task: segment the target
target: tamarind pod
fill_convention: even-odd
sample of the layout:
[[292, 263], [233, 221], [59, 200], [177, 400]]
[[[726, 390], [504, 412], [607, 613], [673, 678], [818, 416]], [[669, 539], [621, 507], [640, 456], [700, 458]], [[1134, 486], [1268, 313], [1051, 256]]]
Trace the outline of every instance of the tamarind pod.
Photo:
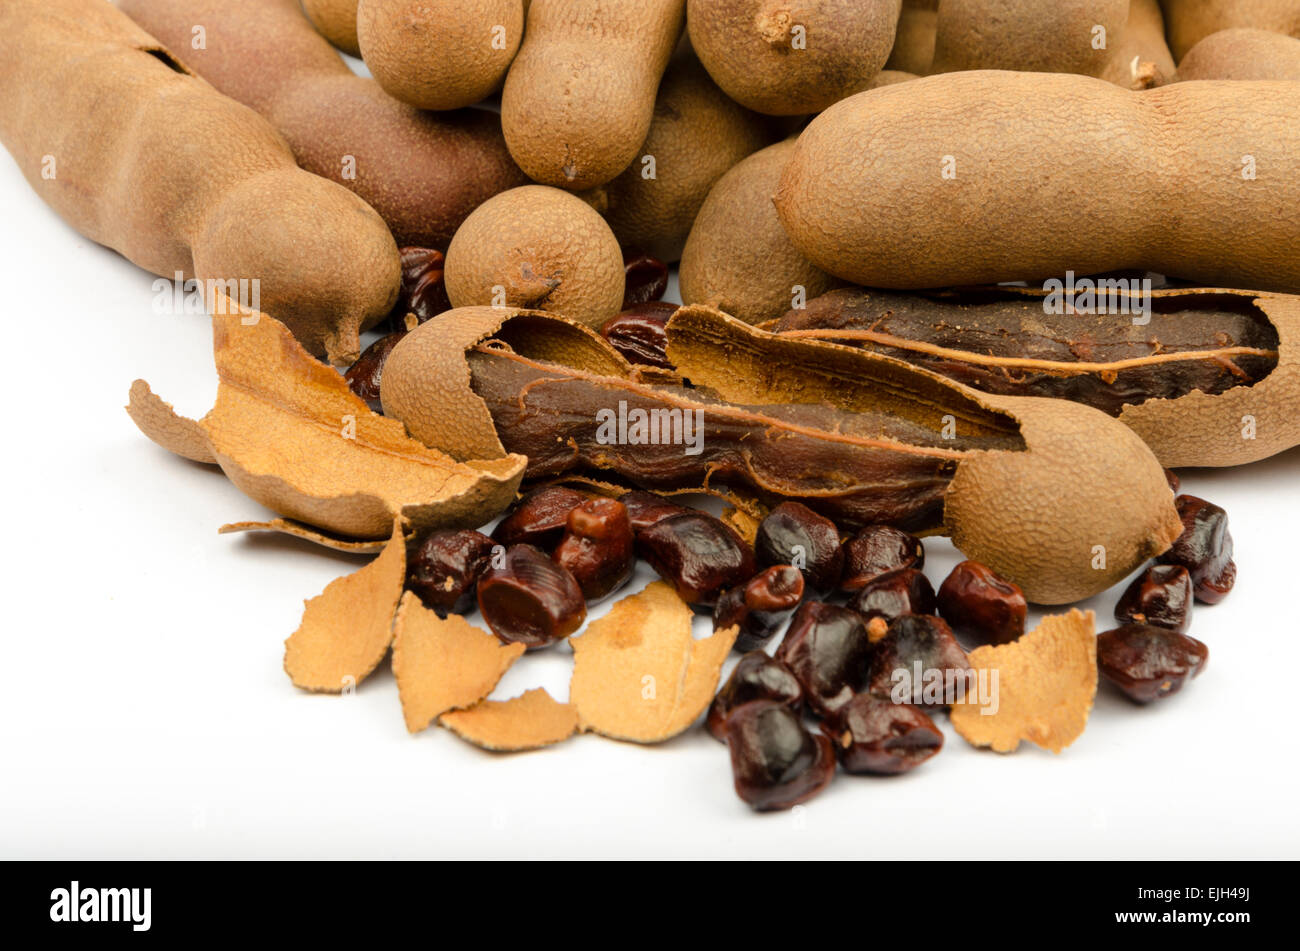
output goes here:
[[1272, 31], [1249, 28], [1233, 28], [1210, 34], [1194, 46], [1180, 62], [1179, 78], [1185, 80], [1217, 79], [1222, 80], [1277, 80], [1300, 81], [1300, 39]]
[[225, 94], [259, 111], [285, 137], [301, 167], [353, 190], [379, 212], [401, 245], [419, 245], [445, 250], [457, 228], [477, 206], [499, 192], [528, 182], [508, 154], [499, 118], [486, 110], [468, 109], [432, 114], [393, 99], [372, 79], [355, 75], [305, 18], [296, 0], [120, 0], [120, 7], [142, 26], [174, 49], [187, 65]]
[[219, 93], [184, 67], [168, 49], [104, 0], [6, 0], [0, 7], [0, 138], [38, 194], [76, 230], [153, 273], [170, 278], [178, 273], [208, 283], [244, 282], [257, 301], [241, 301], [281, 319], [312, 353], [348, 363], [359, 354], [359, 332], [382, 318], [395, 302], [400, 282], [400, 261], [393, 238], [374, 210], [343, 188], [298, 168], [286, 143], [260, 115]]
[[337, 48], [354, 56], [360, 56], [358, 37], [357, 16], [359, 0], [300, 0], [304, 12], [318, 32]]
[[705, 306], [679, 308], [668, 324], [668, 355], [682, 379], [649, 378], [587, 327], [541, 312], [475, 306], [443, 313], [409, 333], [395, 346], [385, 370], [382, 396], [385, 413], [402, 421], [414, 437], [459, 459], [501, 458], [510, 449], [528, 454], [531, 477], [625, 481], [661, 491], [723, 487], [768, 504], [794, 498], [850, 528], [881, 519], [949, 535], [962, 552], [1021, 585], [1030, 601], [1064, 604], [1100, 592], [1170, 545], [1182, 530], [1163, 469], [1135, 432], [1091, 407], [1062, 400], [984, 394], [902, 361], [831, 343], [798, 340], [765, 332]]
[[945, 0], [938, 8], [933, 60], [929, 72], [940, 73], [981, 69], [997, 69], [1101, 75], [1111, 57], [1110, 52], [1122, 39], [1130, 12], [1129, 0]]
[[1105, 67], [1100, 74], [1101, 78], [1126, 88], [1139, 89], [1155, 87], [1176, 81], [1177, 68], [1165, 37], [1164, 22], [1157, 0], [1131, 0], [1127, 22], [1121, 36], [1109, 45], [1111, 52]]
[[834, 290], [783, 316], [771, 329], [791, 337], [857, 346], [922, 367], [988, 393], [1010, 396], [1044, 396], [1081, 402], [1114, 416], [1138, 433], [1165, 467], [1226, 466], [1253, 462], [1300, 445], [1300, 297], [1212, 288], [1184, 288], [1112, 294], [1105, 278], [1095, 282], [1094, 304], [1066, 309], [1049, 292], [1033, 288], [1004, 287], [921, 294], [858, 289]]
[[865, 286], [907, 289], [1052, 278], [1066, 273], [1093, 274], [1122, 269], [1151, 271], [1209, 285], [1300, 292], [1300, 123], [1300, 84], [1282, 81], [1177, 83], [1136, 93], [1097, 79], [1073, 74], [978, 71], [932, 76], [861, 93], [822, 112], [801, 134], [777, 190], [776, 206], [792, 242], [812, 263], [839, 278]]
[[1264, 29], [1300, 38], [1300, 5], [1293, 0], [1161, 0], [1170, 46], [1179, 62], [1195, 44], [1210, 34], [1232, 28]]

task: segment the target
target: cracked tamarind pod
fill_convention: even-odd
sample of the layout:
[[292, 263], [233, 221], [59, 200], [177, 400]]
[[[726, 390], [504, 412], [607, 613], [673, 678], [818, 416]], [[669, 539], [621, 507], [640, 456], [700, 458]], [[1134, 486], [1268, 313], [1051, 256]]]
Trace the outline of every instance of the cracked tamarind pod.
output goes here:
[[381, 218], [357, 195], [299, 168], [284, 141], [257, 113], [222, 95], [193, 74], [152, 37], [103, 0], [7, 0], [0, 8], [0, 137], [37, 193], [76, 230], [157, 275], [195, 277], [207, 288], [217, 286], [242, 306], [279, 317], [313, 354], [348, 364], [360, 354], [359, 333], [379, 321], [396, 300], [401, 275], [397, 246]]
[[527, 478], [587, 477], [621, 480], [655, 492], [731, 488], [770, 504], [796, 500], [847, 529], [883, 522], [916, 532], [949, 534], [962, 552], [1021, 586], [1030, 601], [1066, 603], [1102, 591], [1172, 544], [1182, 529], [1163, 470], [1135, 433], [1095, 409], [1066, 401], [981, 394], [926, 371], [855, 349], [771, 335], [704, 306], [680, 309], [668, 325], [670, 359], [694, 387], [647, 377], [585, 326], [546, 314], [485, 307], [457, 309], [408, 333], [391, 355], [382, 386], [383, 407], [418, 439], [459, 459], [498, 459], [508, 450], [528, 457]]
[[1165, 466], [1226, 466], [1256, 461], [1300, 444], [1300, 297], [1213, 289], [1172, 289], [1131, 293], [1123, 279], [1081, 279], [1067, 310], [1062, 296], [1050, 291], [1008, 287], [925, 294], [855, 289], [835, 290], [782, 317], [771, 329], [788, 336], [852, 345], [911, 363], [988, 393], [1068, 399], [1095, 407], [1134, 428]]

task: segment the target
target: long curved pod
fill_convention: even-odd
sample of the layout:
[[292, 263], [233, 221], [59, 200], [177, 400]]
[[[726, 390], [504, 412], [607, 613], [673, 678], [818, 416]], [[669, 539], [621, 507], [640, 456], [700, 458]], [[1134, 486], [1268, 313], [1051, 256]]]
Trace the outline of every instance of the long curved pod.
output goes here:
[[1177, 83], [1145, 91], [1129, 91], [1095, 78], [1070, 74], [975, 71], [932, 76], [860, 93], [823, 111], [801, 134], [776, 196], [777, 209], [794, 245], [821, 269], [858, 285], [908, 289], [1052, 278], [1067, 273], [1094, 274], [1121, 269], [1148, 270], [1205, 284], [1300, 293], [1300, 178], [1296, 164], [1300, 149], [1300, 84], [1282, 81]]
[[219, 93], [179, 63], [167, 48], [104, 0], [6, 0], [0, 7], [0, 137], [37, 193], [76, 230], [155, 274], [198, 279], [208, 291], [242, 285], [248, 293], [230, 293], [242, 303], [280, 318], [309, 350], [343, 364], [357, 358], [360, 332], [384, 317], [396, 299], [401, 273], [397, 247], [380, 217], [354, 194], [298, 167], [286, 143], [259, 114]]

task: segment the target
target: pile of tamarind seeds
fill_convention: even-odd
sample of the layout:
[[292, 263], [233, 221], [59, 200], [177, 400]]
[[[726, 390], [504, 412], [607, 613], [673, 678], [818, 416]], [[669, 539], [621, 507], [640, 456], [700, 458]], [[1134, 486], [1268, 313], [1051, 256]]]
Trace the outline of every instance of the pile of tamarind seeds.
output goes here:
[[[408, 730], [438, 725], [486, 750], [531, 751], [583, 733], [648, 744], [702, 728], [729, 747], [736, 792], [754, 810], [788, 809], [818, 794], [837, 773], [907, 774], [943, 749], [942, 715], [968, 743], [1008, 754], [1024, 740], [1058, 753], [1082, 734], [1100, 681], [1142, 705], [1170, 697], [1206, 668], [1208, 648], [1189, 634], [1193, 605], [1222, 601], [1237, 574], [1225, 510], [1181, 491], [1174, 468], [1248, 465], [1300, 442], [1300, 0], [223, 0], [5, 0], [0, 6], [0, 139], [41, 199], [81, 233], [201, 300], [212, 321], [220, 395], [203, 420], [184, 419], [137, 380], [127, 409], [146, 436], [179, 455], [216, 467], [275, 517], [221, 530], [281, 532], [368, 559], [313, 600], [286, 645], [285, 670], [297, 688], [331, 694], [353, 687], [390, 655]], [[576, 657], [570, 698], [488, 696], [520, 656], [564, 644]], [[1067, 607], [1126, 582], [1108, 630], [1073, 608], [1026, 629], [1029, 604]], [[966, 559], [936, 584], [924, 574], [926, 536], [947, 535]], [[661, 580], [628, 595], [638, 561]]]

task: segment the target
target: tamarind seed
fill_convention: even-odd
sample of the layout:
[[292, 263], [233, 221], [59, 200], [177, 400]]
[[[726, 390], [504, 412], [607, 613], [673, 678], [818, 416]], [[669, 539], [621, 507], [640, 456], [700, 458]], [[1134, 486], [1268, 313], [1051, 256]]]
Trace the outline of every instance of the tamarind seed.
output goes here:
[[409, 330], [450, 309], [451, 305], [446, 292], [444, 276], [444, 255], [436, 249], [417, 246], [404, 246], [399, 249], [401, 264], [401, 281], [397, 300], [388, 316], [379, 328], [386, 332]]
[[706, 727], [710, 734], [722, 742], [726, 743], [726, 722], [732, 710], [754, 700], [771, 700], [785, 705], [797, 712], [802, 705], [803, 691], [796, 676], [780, 661], [770, 657], [763, 650], [755, 650], [744, 654], [737, 663], [731, 674], [713, 700], [706, 718]]
[[821, 729], [830, 738], [837, 757], [847, 772], [858, 774], [896, 775], [909, 771], [938, 753], [943, 745], [943, 734], [925, 712], [913, 705], [893, 702], [869, 693], [859, 693], [833, 715], [822, 722]]
[[401, 249], [402, 277], [399, 304], [401, 311], [398, 320], [407, 313], [414, 313], [420, 324], [452, 308], [445, 288], [445, 257], [442, 252], [431, 248], [409, 246]]
[[803, 688], [806, 702], [814, 715], [825, 716], [842, 707], [865, 684], [870, 665], [872, 647], [864, 621], [857, 613], [845, 607], [818, 601], [806, 601], [798, 607], [776, 655], [796, 676]]
[[803, 574], [798, 569], [788, 565], [776, 565], [761, 571], [746, 583], [728, 589], [719, 596], [713, 615], [714, 631], [738, 626], [740, 630], [733, 649], [742, 652], [758, 650], [775, 634], [802, 600], [805, 589]]
[[585, 598], [590, 601], [604, 597], [625, 584], [632, 575], [635, 564], [633, 532], [626, 508], [620, 501], [607, 498], [593, 498], [583, 502], [568, 513], [564, 534], [552, 555], [555, 562], [569, 570], [577, 581]]
[[1233, 557], [1233, 541], [1228, 529], [1227, 513], [1221, 508], [1203, 499], [1189, 495], [1179, 495], [1174, 502], [1184, 530], [1168, 551], [1156, 559], [1161, 564], [1182, 565], [1190, 573], [1195, 599], [1208, 604], [1219, 603], [1231, 590], [1236, 580], [1236, 567]]
[[753, 550], [736, 532], [720, 520], [700, 511], [663, 518], [636, 535], [636, 550], [666, 582], [672, 585], [682, 599], [694, 606], [713, 607], [723, 590], [751, 578], [756, 572]]
[[671, 516], [692, 513], [693, 509], [683, 506], [655, 493], [642, 490], [633, 490], [619, 497], [627, 509], [634, 532], [638, 533], [660, 521]]
[[468, 613], [473, 607], [476, 585], [488, 566], [496, 543], [489, 537], [474, 530], [444, 530], [432, 532], [420, 542], [410, 560], [408, 571], [407, 588], [416, 594], [426, 606], [443, 616], [449, 612], [459, 614]]
[[784, 564], [794, 565], [802, 571], [807, 587], [819, 594], [825, 594], [835, 589], [843, 572], [844, 556], [838, 529], [833, 522], [799, 502], [789, 501], [780, 504], [765, 517], [758, 528], [755, 544], [756, 557], [761, 566]]
[[1181, 482], [1180, 477], [1171, 469], [1165, 467], [1164, 472], [1165, 476], [1171, 490], [1176, 497], [1179, 493]]
[[484, 619], [494, 634], [504, 643], [523, 643], [529, 651], [546, 647], [568, 636], [580, 627], [586, 616], [586, 607], [582, 592], [573, 574], [535, 547], [528, 545], [514, 545], [507, 549], [499, 564], [491, 564], [477, 584], [477, 602]]
[[625, 287], [623, 306], [624, 310], [644, 304], [661, 300], [667, 289], [669, 278], [669, 269], [666, 263], [638, 249], [624, 249]]
[[399, 248], [401, 264], [401, 281], [397, 302], [380, 328], [386, 331], [385, 336], [367, 349], [345, 375], [351, 389], [366, 402], [374, 412], [381, 413], [380, 390], [383, 368], [393, 348], [412, 327], [409, 318], [413, 314], [416, 326], [450, 309], [444, 282], [444, 255], [436, 249], [414, 246]]
[[657, 301], [651, 301], [634, 305], [607, 320], [601, 327], [600, 333], [610, 344], [632, 363], [669, 369], [673, 366], [667, 357], [667, 323], [680, 306]]
[[939, 615], [948, 623], [956, 635], [965, 642], [977, 645], [1010, 643], [1024, 634], [1027, 611], [1026, 598], [1019, 586], [1003, 578], [983, 564], [968, 560], [958, 564], [940, 586], [936, 601]]
[[879, 575], [867, 582], [854, 596], [849, 606], [869, 622], [875, 619], [883, 619], [886, 623], [905, 614], [932, 614], [935, 610], [936, 600], [935, 593], [927, 577], [918, 570], [905, 568]]
[[1177, 631], [1148, 624], [1133, 623], [1100, 634], [1096, 642], [1099, 672], [1134, 701], [1145, 704], [1166, 697], [1179, 691], [1186, 681], [1200, 675], [1208, 662], [1208, 647], [1201, 642]]
[[1132, 623], [1149, 624], [1185, 633], [1190, 625], [1190, 617], [1193, 600], [1193, 588], [1190, 574], [1184, 566], [1156, 564], [1151, 566], [1133, 581], [1123, 594], [1115, 607], [1115, 618], [1123, 624]]
[[558, 542], [566, 527], [569, 513], [588, 499], [587, 495], [568, 487], [551, 485], [533, 490], [518, 500], [493, 531], [492, 536], [497, 542], [507, 546], [526, 544], [549, 550]]
[[840, 590], [849, 593], [859, 590], [871, 579], [881, 574], [903, 568], [921, 570], [924, 566], [924, 547], [918, 538], [902, 530], [886, 525], [869, 525], [862, 529], [844, 545], [844, 561]]
[[823, 735], [810, 733], [804, 726], [798, 714], [782, 703], [766, 700], [748, 702], [733, 710], [727, 720], [726, 736], [731, 758], [735, 789], [739, 797], [757, 811], [788, 809], [813, 797], [828, 785], [835, 773], [836, 761], [830, 740]]
[[[956, 640], [949, 625], [939, 617], [931, 615], [904, 615], [891, 622], [884, 637], [874, 644], [866, 690], [883, 698], [916, 703], [923, 706], [948, 706], [957, 699], [956, 687], [965, 688], [965, 673], [970, 667], [966, 654]], [[941, 691], [936, 691], [935, 683], [943, 686]]]
[[352, 392], [365, 401], [373, 412], [382, 414], [381, 387], [384, 367], [392, 351], [408, 331], [404, 328], [390, 332], [370, 345], [343, 375]]

